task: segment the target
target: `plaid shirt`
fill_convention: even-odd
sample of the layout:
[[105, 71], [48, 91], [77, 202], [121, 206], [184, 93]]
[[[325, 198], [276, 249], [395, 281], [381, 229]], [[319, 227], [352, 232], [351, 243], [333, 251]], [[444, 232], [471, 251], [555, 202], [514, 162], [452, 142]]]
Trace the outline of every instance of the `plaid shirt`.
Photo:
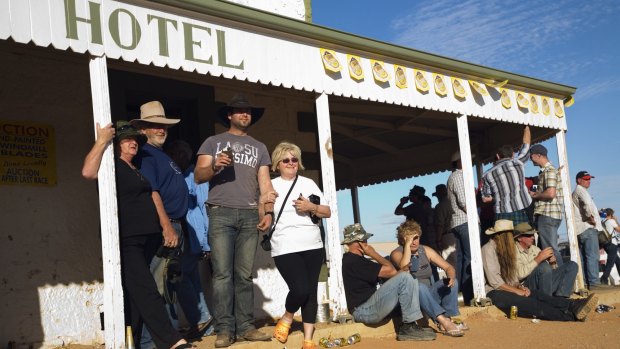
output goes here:
[[449, 227], [451, 229], [467, 222], [466, 206], [465, 201], [465, 190], [464, 186], [463, 173], [461, 169], [458, 169], [453, 171], [449, 178], [447, 183], [448, 197], [452, 211]]
[[541, 200], [536, 200], [534, 214], [537, 215], [542, 215], [561, 220], [563, 217], [563, 194], [561, 180], [558, 171], [548, 161], [538, 175], [538, 180], [537, 195], [543, 192], [548, 188], [556, 188], [556, 196], [551, 201]]
[[525, 185], [524, 164], [529, 158], [529, 144], [524, 143], [515, 158], [502, 159], [496, 162], [494, 166], [483, 174], [483, 178], [482, 196], [492, 196], [494, 200], [494, 209], [495, 213], [507, 213], [525, 209], [533, 202]]

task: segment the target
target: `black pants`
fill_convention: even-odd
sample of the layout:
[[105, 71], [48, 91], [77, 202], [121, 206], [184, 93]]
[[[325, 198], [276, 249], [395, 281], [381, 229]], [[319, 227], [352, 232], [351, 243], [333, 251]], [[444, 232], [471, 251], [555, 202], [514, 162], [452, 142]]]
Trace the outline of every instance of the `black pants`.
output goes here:
[[161, 244], [162, 239], [161, 234], [148, 234], [121, 238], [121, 268], [125, 302], [126, 322], [131, 325], [136, 348], [140, 348], [140, 341], [143, 324], [147, 327], [157, 348], [162, 349], [170, 348], [183, 337], [172, 327], [163, 299], [159, 293], [155, 282], [149, 268], [150, 263], [157, 249]]
[[324, 248], [298, 252], [281, 255], [274, 257], [274, 261], [278, 270], [287, 284], [289, 289], [285, 304], [286, 311], [294, 314], [301, 307], [302, 319], [304, 323], [315, 323], [317, 312], [317, 294], [318, 280], [322, 264], [324, 260]]
[[531, 318], [535, 317], [542, 320], [563, 321], [574, 321], [575, 317], [569, 309], [571, 302], [568, 298], [549, 296], [541, 292], [532, 291], [529, 297], [520, 296], [514, 293], [501, 290], [493, 290], [486, 295], [492, 300], [494, 305], [508, 315], [510, 311], [511, 306], [517, 306], [519, 317]]

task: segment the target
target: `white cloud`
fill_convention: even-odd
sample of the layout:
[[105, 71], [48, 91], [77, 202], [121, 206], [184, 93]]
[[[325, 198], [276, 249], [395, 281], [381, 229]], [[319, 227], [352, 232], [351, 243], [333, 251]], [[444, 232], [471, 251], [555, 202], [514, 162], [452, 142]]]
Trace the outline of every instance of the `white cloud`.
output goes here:
[[582, 102], [590, 98], [595, 96], [604, 94], [613, 91], [620, 91], [620, 76], [613, 76], [606, 79], [590, 81], [584, 86], [577, 90], [575, 97], [577, 101]]
[[572, 0], [559, 2], [555, 1], [526, 1], [516, 0], [494, 1], [470, 0], [463, 1], [451, 0], [439, 0], [421, 4], [392, 21], [392, 29], [398, 33], [393, 41], [401, 45], [458, 59], [506, 70], [525, 73], [534, 72], [543, 79], [565, 79], [581, 69], [596, 64], [597, 57], [585, 59], [578, 57], [564, 47], [560, 48], [581, 32], [595, 27], [610, 16], [603, 16], [609, 13], [620, 13], [620, 3], [613, 0], [588, 1]]

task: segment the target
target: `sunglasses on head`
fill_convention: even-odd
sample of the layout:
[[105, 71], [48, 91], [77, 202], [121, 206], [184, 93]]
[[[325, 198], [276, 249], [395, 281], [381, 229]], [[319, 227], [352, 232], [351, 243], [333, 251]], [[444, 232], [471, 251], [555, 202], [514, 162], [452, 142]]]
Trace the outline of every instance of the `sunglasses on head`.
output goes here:
[[290, 162], [294, 163], [298, 163], [298, 158], [294, 157], [292, 158], [286, 158], [280, 161], [283, 162], [281, 163], [288, 164]]

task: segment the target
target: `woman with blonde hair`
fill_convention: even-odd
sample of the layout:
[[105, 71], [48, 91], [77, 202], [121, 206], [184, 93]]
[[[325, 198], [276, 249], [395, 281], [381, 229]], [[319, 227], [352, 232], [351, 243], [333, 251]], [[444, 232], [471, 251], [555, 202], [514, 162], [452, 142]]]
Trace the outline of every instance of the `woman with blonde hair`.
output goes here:
[[[420, 307], [425, 314], [433, 320], [446, 336], [460, 337], [464, 335], [463, 331], [469, 328], [463, 323], [458, 324], [453, 323], [451, 316], [459, 315], [458, 304], [458, 286], [455, 269], [431, 247], [419, 244], [422, 233], [419, 223], [408, 219], [397, 228], [397, 238], [399, 245], [389, 256], [399, 270], [406, 271], [419, 281], [419, 289]], [[444, 269], [448, 278], [441, 280], [433, 280], [431, 265]]]
[[514, 229], [512, 220], [497, 220], [492, 228], [486, 230], [485, 234], [491, 236], [490, 240], [482, 247], [482, 258], [486, 282], [485, 287], [487, 295], [492, 301], [495, 306], [509, 315], [511, 306], [517, 306], [519, 317], [532, 317], [545, 320], [564, 321], [584, 321], [589, 313], [597, 304], [598, 297], [592, 293], [586, 298], [573, 300], [568, 298], [551, 296], [539, 291], [533, 291], [518, 282], [516, 269], [517, 261], [516, 257], [517, 251], [513, 233]]
[[331, 217], [331, 209], [325, 202], [322, 192], [312, 179], [298, 175], [299, 169], [304, 170], [301, 158], [301, 150], [297, 145], [287, 142], [282, 142], [277, 145], [272, 154], [272, 170], [279, 172], [280, 176], [272, 180], [273, 188], [278, 194], [274, 207], [274, 229], [271, 241], [272, 248], [271, 253], [277, 268], [289, 288], [285, 303], [285, 311], [274, 330], [274, 337], [282, 343], [286, 343], [295, 312], [301, 308], [304, 334], [303, 349], [317, 348], [312, 340], [317, 311], [317, 291], [319, 274], [324, 258], [324, 248], [320, 230], [316, 223], [323, 218]]

